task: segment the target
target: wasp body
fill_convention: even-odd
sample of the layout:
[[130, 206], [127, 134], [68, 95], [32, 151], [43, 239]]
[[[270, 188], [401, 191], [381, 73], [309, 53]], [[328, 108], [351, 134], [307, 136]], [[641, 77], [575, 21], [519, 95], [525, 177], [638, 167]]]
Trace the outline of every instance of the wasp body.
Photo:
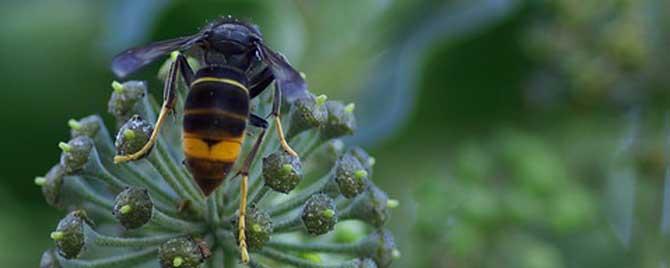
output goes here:
[[184, 106], [183, 137], [183, 146], [187, 164], [193, 176], [205, 195], [209, 195], [222, 181], [235, 162], [239, 155], [244, 138], [244, 133], [249, 115], [249, 97], [246, 78], [239, 72], [234, 69], [223, 67], [207, 67], [199, 71], [195, 76]]
[[[239, 157], [247, 125], [261, 128], [256, 141], [246, 158], [239, 172], [242, 176], [239, 218], [239, 244], [243, 263], [248, 261], [244, 231], [247, 191], [247, 177], [250, 166], [264, 138], [268, 124], [263, 117], [250, 113], [250, 100], [262, 93], [271, 83], [275, 83], [272, 114], [282, 147], [291, 154], [297, 155], [286, 142], [279, 117], [280, 103], [282, 94], [288, 102], [307, 95], [306, 83], [299, 73], [289, 64], [283, 56], [267, 47], [264, 43], [260, 32], [256, 26], [236, 20], [230, 17], [225, 17], [205, 26], [198, 34], [153, 43], [146, 46], [127, 50], [116, 56], [112, 63], [112, 69], [118, 76], [123, 77], [173, 51], [174, 59], [170, 67], [164, 86], [164, 98], [162, 107], [150, 139], [141, 150], [133, 154], [116, 156], [114, 160], [118, 163], [138, 159], [149, 153], [167, 116], [174, 108], [176, 102], [175, 85], [180, 75], [189, 89], [184, 105], [183, 134], [183, 147], [186, 165], [205, 196], [209, 196], [223, 181]], [[180, 52], [194, 48], [204, 66], [194, 73], [187, 60]]]

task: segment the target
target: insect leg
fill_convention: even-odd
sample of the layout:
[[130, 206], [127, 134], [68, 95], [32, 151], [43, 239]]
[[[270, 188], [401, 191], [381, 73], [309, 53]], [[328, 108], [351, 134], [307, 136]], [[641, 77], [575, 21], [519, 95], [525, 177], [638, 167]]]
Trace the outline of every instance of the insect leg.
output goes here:
[[264, 139], [268, 123], [260, 117], [252, 114], [250, 118], [250, 124], [261, 128], [262, 129], [253, 147], [247, 156], [239, 173], [243, 177], [240, 186], [240, 203], [238, 221], [238, 232], [239, 248], [241, 256], [241, 261], [245, 264], [249, 262], [249, 256], [247, 248], [245, 231], [246, 227], [245, 216], [246, 218], [247, 194], [248, 174], [252, 163]]
[[184, 56], [180, 54], [177, 54], [176, 59], [171, 63], [167, 78], [164, 84], [164, 101], [153, 131], [148, 142], [138, 151], [129, 155], [118, 155], [114, 157], [114, 163], [120, 163], [140, 159], [148, 153], [156, 142], [158, 135], [163, 124], [169, 113], [174, 107], [176, 100], [176, 93], [175, 95], [177, 77], [180, 71], [185, 81], [189, 86], [193, 78], [193, 73]]
[[271, 115], [274, 116], [274, 121], [278, 137], [283, 148], [286, 152], [294, 156], [299, 156], [290, 146], [286, 140], [282, 126], [280, 118], [281, 90], [275, 83], [275, 87], [273, 101], [272, 111]]

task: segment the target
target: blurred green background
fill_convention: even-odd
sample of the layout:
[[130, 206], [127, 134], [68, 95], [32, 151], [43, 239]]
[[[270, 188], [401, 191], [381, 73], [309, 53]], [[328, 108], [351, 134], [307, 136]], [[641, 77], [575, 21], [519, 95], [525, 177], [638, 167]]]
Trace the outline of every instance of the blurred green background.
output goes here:
[[[36, 267], [42, 251], [51, 245], [48, 235], [62, 213], [47, 206], [33, 180], [58, 161], [57, 142], [68, 138], [67, 120], [98, 112], [107, 119], [106, 104], [113, 76], [108, 68], [111, 56], [124, 48], [194, 32], [209, 19], [229, 14], [258, 23], [270, 44], [282, 52], [304, 73], [313, 92], [356, 103], [360, 131], [347, 142], [362, 144], [378, 159], [373, 180], [401, 203], [393, 212], [390, 224], [402, 255], [393, 267], [667, 267], [670, 260], [670, 53], [670, 2], [659, 0], [546, 1], [484, 0], [462, 0], [224, 1], [132, 0], [110, 1], [63, 0], [7, 0], [0, 2], [0, 81], [3, 93], [0, 102], [2, 160], [0, 166], [0, 259], [3, 267]], [[159, 95], [154, 66], [136, 76], [148, 80], [153, 91]]]

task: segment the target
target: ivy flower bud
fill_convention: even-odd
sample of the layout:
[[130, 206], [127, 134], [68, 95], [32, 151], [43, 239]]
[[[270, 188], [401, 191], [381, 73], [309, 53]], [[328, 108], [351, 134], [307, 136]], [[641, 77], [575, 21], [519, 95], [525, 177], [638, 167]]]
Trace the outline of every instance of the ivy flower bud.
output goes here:
[[131, 187], [126, 189], [117, 195], [115, 200], [115, 204], [113, 208], [113, 214], [121, 224], [127, 229], [136, 229], [146, 224], [152, 217], [153, 204], [148, 192], [147, 189], [136, 187]]
[[85, 136], [79, 136], [72, 139], [67, 143], [60, 142], [59, 146], [62, 151], [60, 162], [67, 172], [68, 173], [75, 172], [81, 170], [88, 161], [91, 151], [93, 147], [93, 142], [89, 137]]
[[396, 248], [394, 240], [392, 234], [387, 230], [379, 230], [370, 234], [362, 243], [361, 249], [366, 257], [373, 259], [377, 266], [381, 268], [389, 267], [391, 265], [392, 261], [399, 253]]
[[360, 268], [376, 268], [378, 267], [374, 260], [366, 258], [367, 259], [357, 259], [353, 265], [353, 267]]
[[134, 114], [133, 110], [135, 109], [136, 105], [140, 105], [147, 91], [147, 84], [143, 81], [128, 81], [122, 84], [115, 81], [112, 84], [113, 92], [108, 103], [108, 111], [116, 118], [117, 122], [124, 122], [130, 118]]
[[79, 120], [71, 119], [67, 122], [70, 128], [71, 138], [75, 138], [79, 136], [86, 136], [91, 138], [95, 137], [100, 129], [102, 120], [99, 116], [95, 115], [91, 115], [83, 118]]
[[335, 180], [339, 187], [340, 192], [347, 198], [352, 198], [364, 191], [368, 185], [368, 173], [363, 165], [359, 162], [360, 161], [349, 152], [338, 159], [335, 169]]
[[[268, 242], [273, 231], [271, 218], [269, 214], [254, 207], [250, 207], [245, 218], [246, 228], [245, 232], [247, 244], [248, 248], [252, 250], [258, 250], [262, 248]], [[237, 226], [237, 217], [233, 221], [233, 226]], [[238, 232], [234, 232], [239, 242]]]
[[40, 262], [40, 268], [59, 268], [61, 267], [56, 258], [55, 253], [53, 249], [49, 249], [43, 252]]
[[198, 268], [211, 254], [207, 246], [203, 241], [194, 239], [190, 237], [181, 237], [177, 238], [171, 239], [163, 243], [159, 248], [159, 254], [160, 264], [162, 268], [173, 268], [177, 267], [182, 268]]
[[383, 227], [389, 216], [389, 212], [388, 208], [389, 200], [386, 193], [374, 185], [371, 185], [365, 193], [361, 194], [354, 200], [346, 211], [342, 213], [342, 218], [353, 218], [358, 219], [371, 225], [377, 227]]
[[148, 142], [153, 131], [153, 125], [144, 120], [138, 115], [134, 115], [122, 125], [117, 134], [115, 142], [115, 146], [117, 155], [127, 155], [132, 154], [138, 151]]
[[299, 184], [303, 177], [302, 166], [299, 157], [291, 155], [283, 150], [279, 150], [262, 159], [263, 168], [262, 173], [266, 185], [277, 192], [288, 193], [292, 190]]
[[325, 234], [333, 229], [338, 220], [335, 203], [333, 199], [324, 194], [318, 194], [311, 196], [303, 207], [302, 216], [302, 221], [308, 233], [315, 235]]
[[90, 223], [90, 221], [83, 210], [77, 210], [70, 213], [60, 221], [55, 231], [51, 233], [51, 238], [55, 241], [60, 255], [67, 259], [77, 258], [81, 252], [85, 242], [84, 229], [84, 223]]
[[322, 136], [326, 139], [330, 139], [353, 134], [356, 128], [356, 121], [353, 112], [355, 106], [352, 103], [346, 106], [340, 102], [334, 101], [327, 101], [325, 105], [328, 113], [328, 118], [322, 130]]
[[61, 207], [60, 199], [62, 184], [63, 186], [63, 178], [65, 174], [65, 169], [59, 164], [54, 165], [44, 177], [39, 177], [35, 178], [35, 183], [40, 186], [41, 186], [43, 195], [47, 203], [52, 206], [57, 207]]
[[328, 117], [328, 113], [325, 104], [327, 97], [323, 95], [316, 97], [310, 93], [309, 96], [305, 98], [300, 98], [295, 101], [293, 105], [293, 109], [291, 113], [291, 126], [287, 134], [287, 137], [292, 137], [306, 130], [319, 127], [327, 121]]

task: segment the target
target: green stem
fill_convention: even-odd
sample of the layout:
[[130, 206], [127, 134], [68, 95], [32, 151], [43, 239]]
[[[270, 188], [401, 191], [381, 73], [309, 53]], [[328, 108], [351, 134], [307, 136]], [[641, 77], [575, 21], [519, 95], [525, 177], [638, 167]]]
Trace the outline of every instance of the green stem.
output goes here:
[[339, 244], [335, 243], [311, 242], [313, 243], [301, 243], [301, 244], [289, 242], [271, 240], [265, 245], [281, 251], [315, 252], [321, 252], [341, 254], [346, 254], [355, 255], [360, 249], [360, 245], [356, 243]]
[[189, 195], [192, 200], [199, 204], [203, 204], [204, 206], [205, 201], [203, 196], [197, 188], [192, 179], [185, 173], [185, 169], [173, 159], [173, 157], [169, 154], [168, 150], [165, 146], [165, 141], [161, 139], [158, 143], [158, 151], [161, 156], [163, 161], [174, 175], [177, 181], [185, 190]]
[[325, 188], [329, 181], [332, 174], [332, 171], [331, 171], [309, 187], [305, 189], [288, 200], [272, 208], [268, 211], [271, 216], [275, 216], [283, 214], [295, 208], [299, 207], [305, 203], [311, 196], [321, 191]]
[[263, 185], [259, 190], [254, 193], [252, 199], [251, 197], [251, 202], [248, 203], [248, 205], [258, 204], [267, 194], [271, 188], [265, 185]]
[[235, 256], [235, 252], [226, 250], [224, 248], [223, 253], [223, 261], [224, 265], [223, 268], [231, 268], [235, 267], [236, 261], [237, 263], [237, 259]]
[[65, 180], [73, 187], [74, 192], [78, 194], [82, 198], [96, 205], [103, 207], [103, 208], [111, 211], [113, 207], [114, 202], [96, 191], [92, 188], [80, 177], [71, 176], [73, 177], [66, 177], [69, 179]]
[[82, 172], [82, 174], [88, 175], [96, 178], [104, 182], [114, 189], [115, 192], [119, 192], [123, 189], [129, 185], [117, 178], [108, 171], [102, 164], [99, 156], [96, 149], [94, 147], [90, 154], [91, 159], [89, 159], [89, 162]]
[[151, 259], [156, 257], [158, 250], [157, 248], [150, 248], [107, 258], [92, 260], [67, 260], [58, 255], [60, 263], [67, 267], [97, 268], [134, 267]]
[[299, 214], [286, 219], [273, 223], [273, 233], [283, 233], [296, 231], [302, 228], [303, 222], [300, 214]]
[[170, 239], [182, 236], [185, 234], [171, 234], [154, 236], [134, 238], [128, 238], [109, 236], [103, 235], [97, 232], [91, 228], [87, 226], [87, 231], [92, 235], [93, 241], [96, 245], [107, 247], [144, 247], [157, 246]]
[[182, 200], [189, 200], [193, 202], [191, 208], [194, 209], [197, 214], [202, 214], [202, 206], [198, 205], [201, 204], [194, 201], [180, 184], [172, 173], [168, 172], [167, 165], [163, 160], [161, 156], [156, 154], [150, 154], [148, 159], [160, 174], [168, 185], [173, 189]]
[[216, 202], [216, 195], [211, 195], [207, 200], [207, 212], [208, 222], [212, 224], [213, 226], [217, 226], [221, 223], [221, 219], [218, 212], [218, 208]]
[[158, 225], [170, 230], [175, 231], [191, 233], [199, 233], [205, 231], [205, 226], [201, 224], [194, 223], [171, 217], [156, 209], [153, 209], [153, 215], [151, 221]]
[[147, 187], [151, 192], [156, 194], [156, 198], [167, 204], [176, 204], [176, 195], [173, 193], [168, 191], [160, 185], [159, 181], [150, 178], [137, 169], [135, 164], [128, 163], [120, 165], [125, 168], [132, 177], [137, 178], [138, 182], [143, 185]]
[[[255, 189], [258, 185], [258, 181], [260, 181], [261, 170], [260, 161], [268, 152], [270, 150], [280, 145], [278, 139], [273, 139], [270, 133], [275, 133], [274, 128], [274, 124], [271, 124], [266, 131], [266, 137], [261, 146], [256, 158], [252, 163], [250, 168], [249, 181], [250, 189]], [[226, 207], [225, 211], [228, 211], [234, 208], [235, 204], [239, 204], [239, 180], [236, 180], [234, 183], [230, 183], [226, 185], [227, 188], [225, 192], [226, 196], [228, 196], [228, 200], [232, 200]], [[241, 155], [247, 156], [252, 146], [247, 146]], [[255, 141], [255, 139], [251, 139], [251, 140]]]
[[104, 222], [115, 222], [117, 221], [111, 212], [111, 208], [101, 206], [101, 205], [91, 202], [87, 202], [79, 205], [78, 208], [85, 210], [89, 216], [94, 217], [97, 221]]
[[355, 268], [355, 265], [358, 263], [357, 260], [353, 260], [347, 261], [343, 263], [337, 264], [325, 264], [315, 263], [311, 261], [304, 259], [299, 258], [292, 255], [287, 254], [280, 251], [265, 247], [259, 253], [259, 254], [271, 259], [287, 264], [297, 267], [312, 268]]

